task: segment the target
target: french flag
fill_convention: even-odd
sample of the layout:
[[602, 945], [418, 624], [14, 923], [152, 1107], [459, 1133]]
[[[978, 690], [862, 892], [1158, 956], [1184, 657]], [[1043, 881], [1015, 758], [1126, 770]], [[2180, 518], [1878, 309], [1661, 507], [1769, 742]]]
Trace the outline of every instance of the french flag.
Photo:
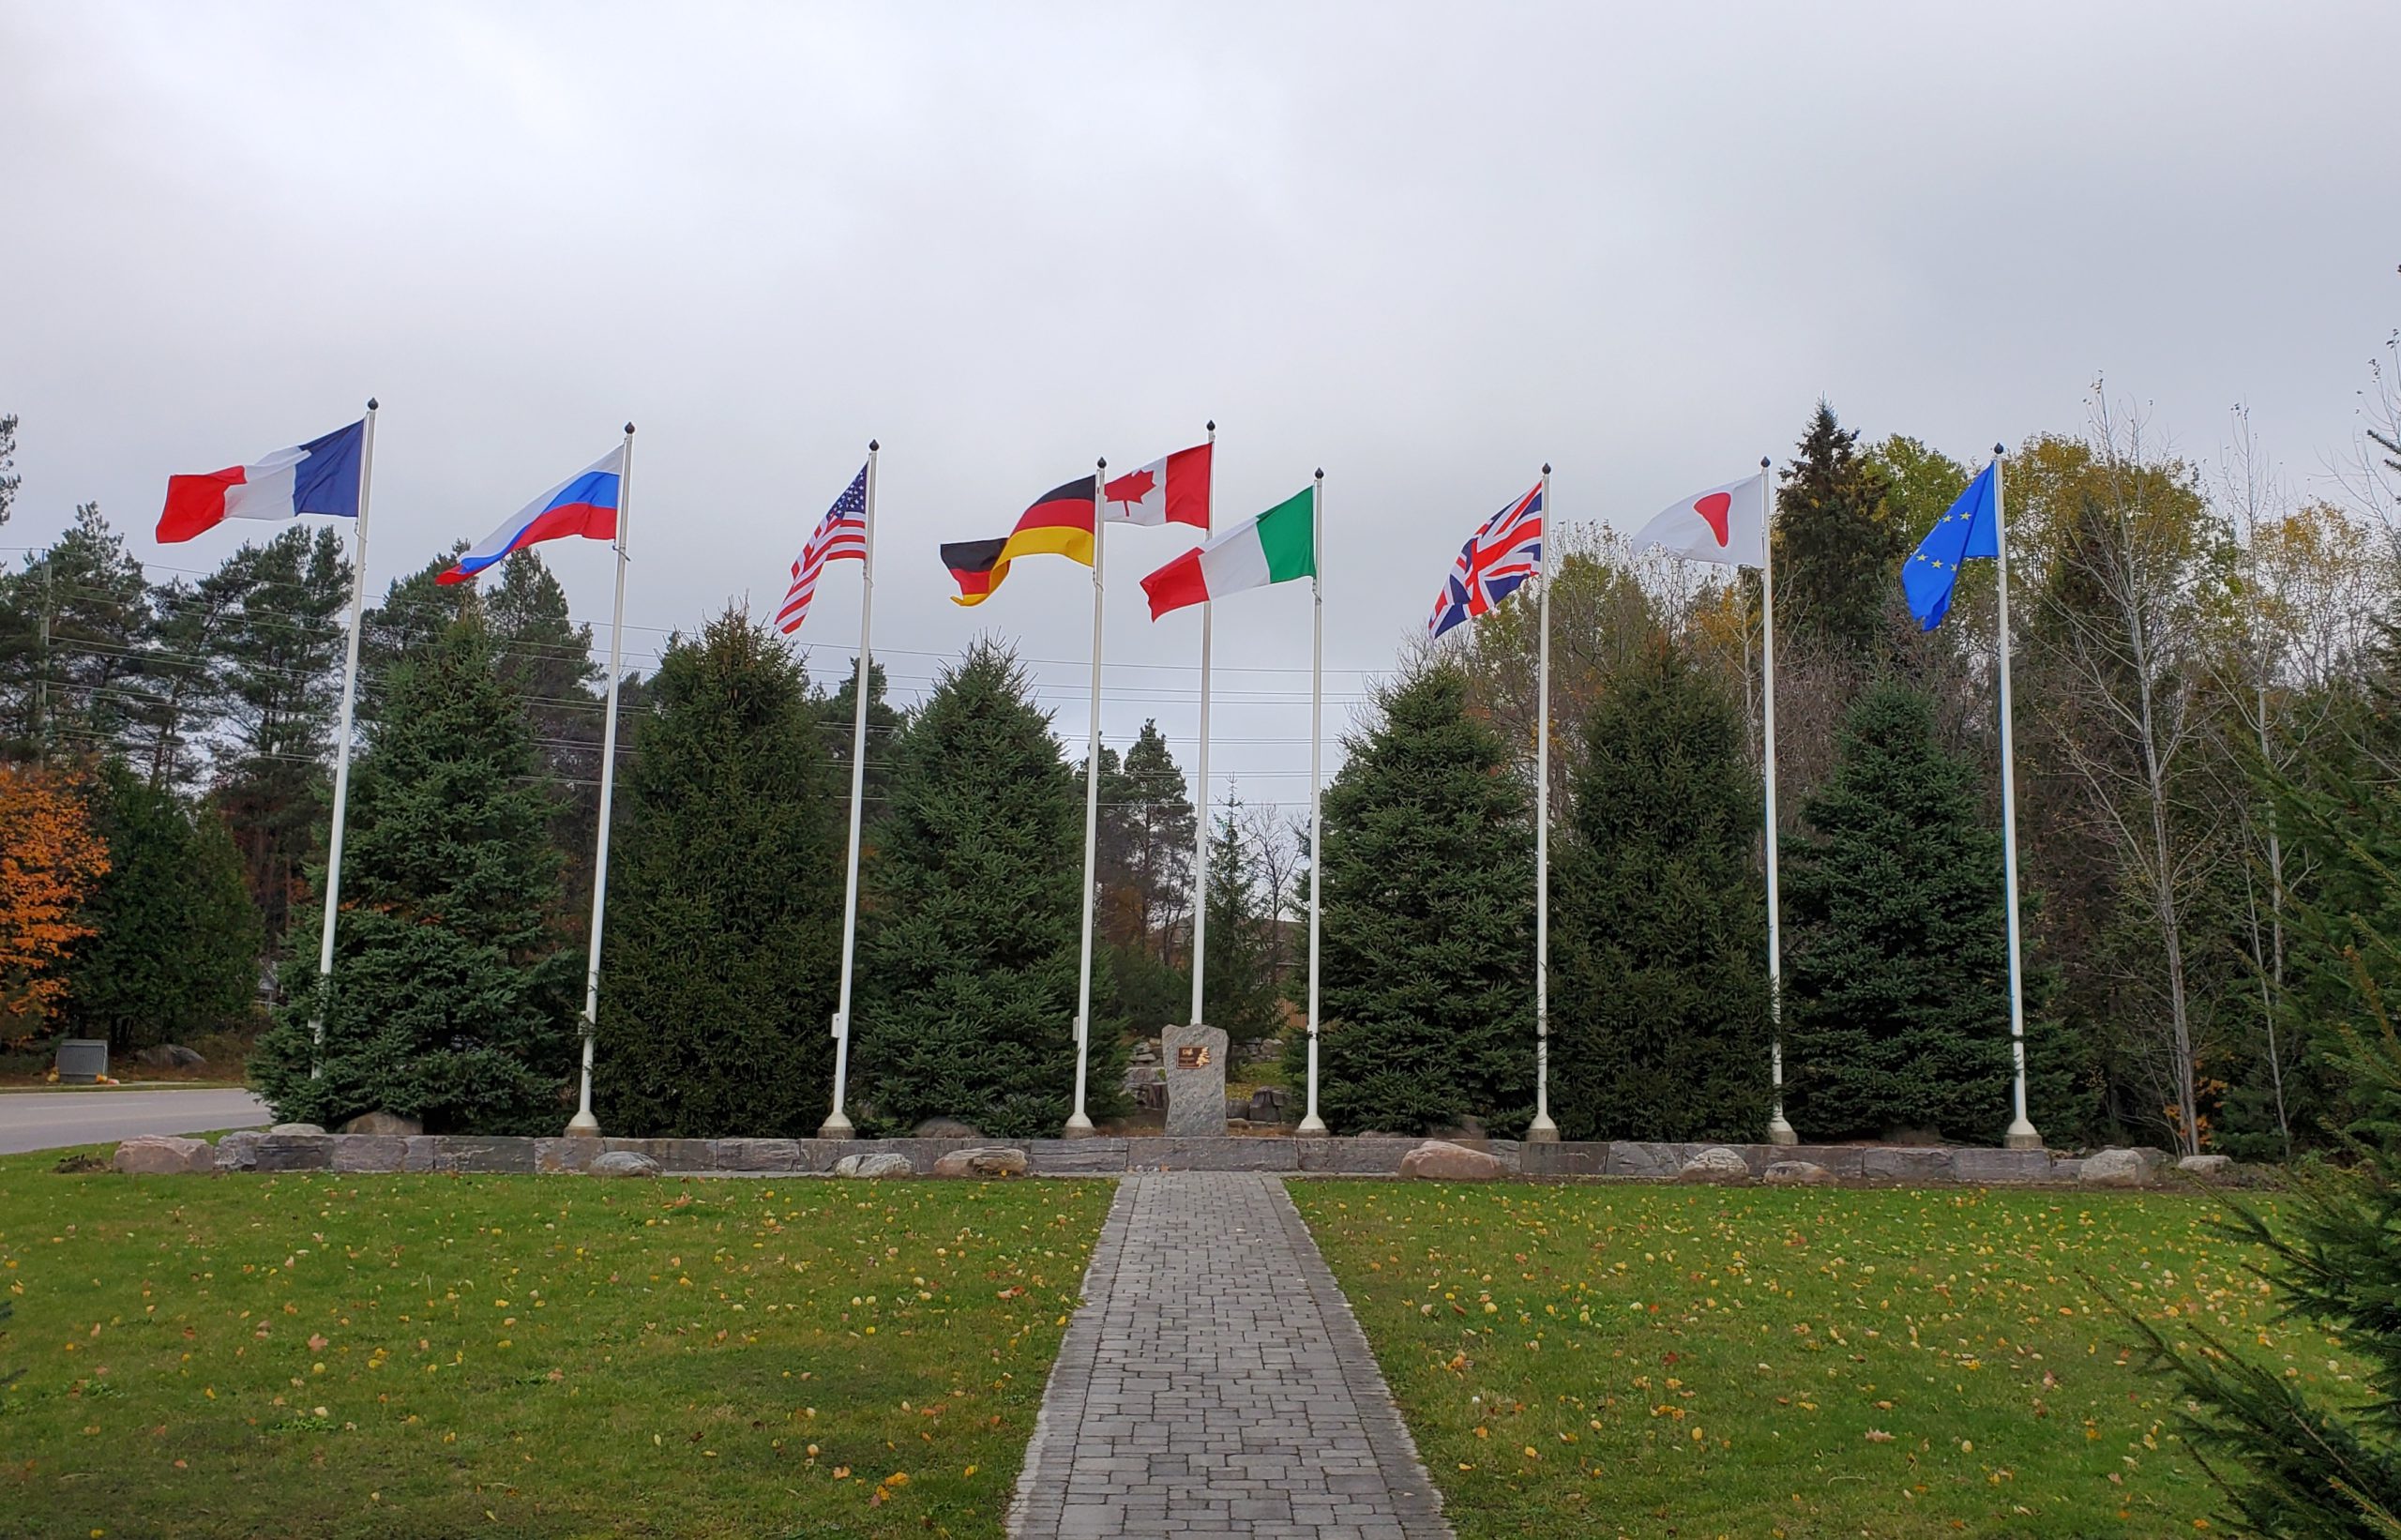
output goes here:
[[207, 474], [172, 476], [156, 537], [161, 544], [187, 541], [228, 519], [288, 520], [304, 513], [354, 518], [357, 516], [366, 424], [363, 419], [301, 445], [274, 451], [257, 461]]
[[624, 443], [581, 472], [535, 500], [461, 557], [453, 567], [439, 575], [437, 581], [445, 585], [468, 581], [512, 552], [539, 542], [573, 536], [607, 540], [616, 536], [626, 446]]

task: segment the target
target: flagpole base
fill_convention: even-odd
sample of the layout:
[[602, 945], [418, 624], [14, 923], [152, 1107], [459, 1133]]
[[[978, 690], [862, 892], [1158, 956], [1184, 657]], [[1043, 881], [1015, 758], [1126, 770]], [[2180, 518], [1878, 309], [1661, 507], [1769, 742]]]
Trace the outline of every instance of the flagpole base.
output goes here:
[[2013, 1150], [2039, 1150], [2045, 1147], [2041, 1138], [2029, 1120], [2021, 1117], [2014, 1121], [2004, 1138], [2004, 1147]]
[[1524, 1142], [1534, 1143], [1544, 1143], [1558, 1142], [1561, 1137], [1556, 1123], [1546, 1114], [1537, 1112], [1524, 1135]]
[[583, 1138], [597, 1138], [601, 1131], [597, 1119], [589, 1110], [581, 1110], [570, 1120], [565, 1131], [566, 1137]]
[[1766, 1130], [1770, 1144], [1781, 1146], [1796, 1146], [1799, 1142], [1797, 1132], [1779, 1111], [1772, 1119]]
[[854, 1137], [853, 1124], [840, 1110], [835, 1110], [822, 1123], [816, 1137], [830, 1140], [845, 1140]]
[[1324, 1136], [1330, 1131], [1321, 1118], [1314, 1115], [1307, 1115], [1296, 1125], [1296, 1134], [1304, 1136]]
[[1067, 1139], [1092, 1138], [1095, 1132], [1095, 1125], [1083, 1111], [1078, 1110], [1065, 1123], [1061, 1136]]

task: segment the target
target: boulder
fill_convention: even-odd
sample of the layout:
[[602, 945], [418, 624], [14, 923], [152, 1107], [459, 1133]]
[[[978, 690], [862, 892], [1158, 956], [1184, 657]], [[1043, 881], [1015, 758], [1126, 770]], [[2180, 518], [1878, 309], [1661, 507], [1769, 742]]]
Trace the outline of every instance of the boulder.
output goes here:
[[338, 1131], [341, 1133], [395, 1136], [415, 1136], [424, 1132], [421, 1121], [385, 1110], [375, 1110], [356, 1116], [342, 1125]]
[[1261, 1087], [1252, 1091], [1247, 1109], [1247, 1121], [1254, 1124], [1274, 1125], [1281, 1123], [1291, 1099], [1289, 1093], [1281, 1088]]
[[1762, 1173], [1761, 1181], [1770, 1185], [1819, 1185], [1835, 1184], [1837, 1178], [1824, 1167], [1813, 1162], [1799, 1160], [1781, 1160], [1769, 1165]]
[[215, 1148], [214, 1158], [215, 1168], [220, 1170], [254, 1170], [258, 1161], [258, 1147], [264, 1135], [262, 1131], [251, 1129], [229, 1133], [223, 1136]]
[[2126, 1149], [2113, 1148], [2097, 1152], [2084, 1157], [2078, 1174], [2079, 1185], [2092, 1187], [2143, 1187], [2152, 1185], [2160, 1160], [2159, 1152], [2144, 1149]]
[[283, 1136], [324, 1136], [327, 1132], [322, 1125], [305, 1123], [279, 1123], [267, 1130], [269, 1134]]
[[586, 1174], [603, 1177], [657, 1177], [661, 1169], [656, 1160], [645, 1155], [628, 1151], [617, 1151], [604, 1154], [594, 1159], [586, 1169]]
[[982, 1137], [980, 1130], [964, 1122], [945, 1117], [937, 1117], [927, 1120], [915, 1127], [912, 1137], [926, 1139], [974, 1139]]
[[1739, 1153], [1724, 1147], [1713, 1147], [1699, 1152], [1684, 1162], [1673, 1180], [1683, 1184], [1734, 1185], [1745, 1184], [1751, 1179], [1747, 1164]]
[[1492, 1181], [1507, 1175], [1507, 1166], [1499, 1156], [1446, 1141], [1427, 1140], [1401, 1156], [1398, 1173], [1402, 1178], [1444, 1181]]
[[873, 1179], [914, 1175], [914, 1166], [906, 1155], [887, 1152], [856, 1154], [844, 1156], [836, 1163], [832, 1172], [836, 1177]]
[[935, 1163], [932, 1174], [939, 1177], [1005, 1178], [1025, 1175], [1029, 1169], [1027, 1152], [1012, 1147], [980, 1147], [951, 1152], [941, 1156]]
[[127, 1140], [116, 1148], [113, 1163], [115, 1170], [128, 1174], [180, 1174], [211, 1172], [215, 1168], [214, 1150], [204, 1140], [167, 1136], [148, 1135]]
[[133, 1055], [137, 1063], [147, 1067], [164, 1069], [190, 1067], [206, 1064], [205, 1058], [195, 1050], [178, 1044], [161, 1044], [139, 1050]]
[[2224, 1155], [2197, 1155], [2182, 1157], [2176, 1164], [2176, 1170], [2192, 1175], [2207, 1177], [2222, 1177], [2229, 1174], [2233, 1162], [2231, 1157]]

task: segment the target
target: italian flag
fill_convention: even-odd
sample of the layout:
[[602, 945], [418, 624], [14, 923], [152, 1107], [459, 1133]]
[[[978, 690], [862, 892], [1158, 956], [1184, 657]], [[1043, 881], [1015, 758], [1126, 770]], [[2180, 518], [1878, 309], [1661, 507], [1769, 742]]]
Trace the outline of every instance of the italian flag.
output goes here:
[[1307, 489], [1246, 522], [1173, 559], [1141, 580], [1154, 620], [1172, 611], [1244, 590], [1315, 576], [1313, 489]]

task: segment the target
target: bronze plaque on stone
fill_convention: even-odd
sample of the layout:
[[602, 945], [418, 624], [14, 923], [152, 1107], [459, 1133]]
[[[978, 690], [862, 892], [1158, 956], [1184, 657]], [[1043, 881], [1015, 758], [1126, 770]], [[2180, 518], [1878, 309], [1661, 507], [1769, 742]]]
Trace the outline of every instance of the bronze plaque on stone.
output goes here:
[[1186, 1044], [1177, 1047], [1177, 1065], [1181, 1070], [1206, 1067], [1212, 1061], [1210, 1049], [1206, 1046]]

